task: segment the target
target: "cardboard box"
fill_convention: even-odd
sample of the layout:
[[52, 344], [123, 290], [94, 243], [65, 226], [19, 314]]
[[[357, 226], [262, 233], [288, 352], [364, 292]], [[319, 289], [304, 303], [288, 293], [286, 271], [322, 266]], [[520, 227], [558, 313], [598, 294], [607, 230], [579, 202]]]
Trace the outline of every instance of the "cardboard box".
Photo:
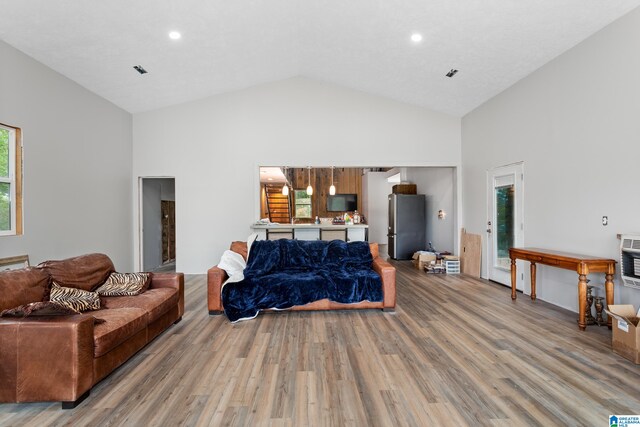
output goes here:
[[424, 270], [424, 267], [431, 264], [432, 261], [435, 262], [437, 258], [436, 254], [431, 252], [417, 252], [413, 254], [413, 263], [415, 267], [421, 270]]
[[605, 310], [608, 315], [612, 316], [612, 348], [615, 353], [637, 364], [640, 364], [640, 329], [638, 326], [640, 312], [636, 311], [633, 305], [610, 305]]
[[410, 194], [414, 195], [417, 194], [417, 185], [415, 184], [397, 184], [392, 187], [392, 193], [395, 194]]

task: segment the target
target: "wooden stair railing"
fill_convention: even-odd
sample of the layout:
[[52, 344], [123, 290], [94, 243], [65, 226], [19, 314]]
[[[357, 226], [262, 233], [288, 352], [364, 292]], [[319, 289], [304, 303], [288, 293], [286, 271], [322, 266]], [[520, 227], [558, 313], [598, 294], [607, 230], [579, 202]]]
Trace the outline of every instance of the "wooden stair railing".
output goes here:
[[291, 211], [289, 195], [282, 195], [282, 185], [266, 184], [265, 187], [267, 207], [267, 211], [270, 221], [285, 224], [291, 223]]

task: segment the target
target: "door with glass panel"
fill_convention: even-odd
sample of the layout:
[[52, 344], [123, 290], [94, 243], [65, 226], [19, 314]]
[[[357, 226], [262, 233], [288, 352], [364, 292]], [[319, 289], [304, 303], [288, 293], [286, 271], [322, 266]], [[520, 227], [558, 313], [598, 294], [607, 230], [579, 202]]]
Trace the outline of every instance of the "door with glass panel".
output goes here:
[[16, 155], [15, 151], [16, 129], [0, 125], [0, 236], [16, 234], [16, 176], [15, 169]]
[[[487, 224], [487, 270], [489, 280], [511, 286], [509, 248], [524, 246], [523, 191], [524, 181], [523, 162], [500, 167], [488, 171], [488, 204], [489, 208]], [[522, 290], [524, 288], [522, 275], [519, 275], [517, 282], [517, 289]], [[522, 272], [522, 268], [517, 269]]]

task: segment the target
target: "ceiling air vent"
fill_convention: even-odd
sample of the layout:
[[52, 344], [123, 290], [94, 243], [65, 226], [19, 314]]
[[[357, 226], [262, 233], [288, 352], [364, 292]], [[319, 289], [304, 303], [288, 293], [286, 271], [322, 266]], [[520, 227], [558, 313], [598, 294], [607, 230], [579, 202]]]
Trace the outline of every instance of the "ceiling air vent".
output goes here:
[[455, 69], [451, 69], [445, 76], [451, 78], [457, 74], [459, 70]]
[[146, 74], [147, 72], [141, 65], [137, 65], [132, 67], [141, 74]]

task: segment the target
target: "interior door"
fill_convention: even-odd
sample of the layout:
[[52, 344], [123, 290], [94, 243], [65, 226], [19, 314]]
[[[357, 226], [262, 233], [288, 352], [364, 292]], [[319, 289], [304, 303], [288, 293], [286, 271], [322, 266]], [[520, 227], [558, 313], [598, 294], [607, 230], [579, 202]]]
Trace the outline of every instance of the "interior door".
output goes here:
[[162, 262], [165, 263], [176, 259], [175, 224], [175, 201], [170, 201], [162, 200], [161, 203], [162, 227]]
[[[488, 171], [488, 195], [487, 246], [487, 270], [489, 280], [511, 286], [509, 247], [522, 247], [524, 243], [524, 218], [523, 214], [524, 198], [523, 188], [524, 184], [524, 166], [522, 162], [500, 167]], [[524, 290], [523, 274], [518, 274], [516, 286], [518, 290]], [[523, 272], [522, 267], [518, 265], [518, 271]]]

